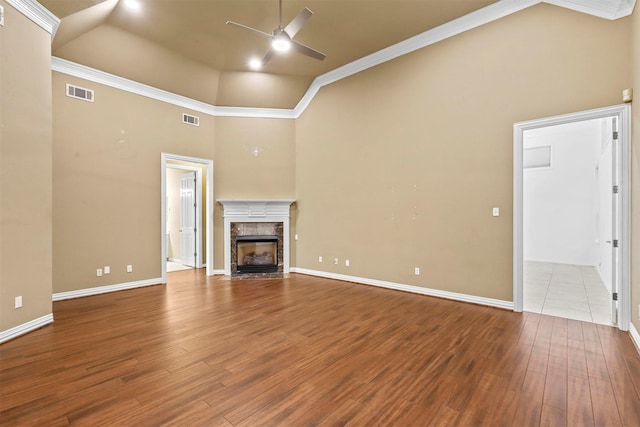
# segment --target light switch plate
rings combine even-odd
[[[492,214],[494,217],[498,217],[500,214],[499,207],[494,207],[492,211]]]

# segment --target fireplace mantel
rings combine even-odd
[[[217,201],[223,206],[224,214],[224,263],[225,275],[231,275],[231,223],[238,222],[250,223],[253,222],[283,222],[283,264],[284,274],[288,274],[290,269],[289,252],[289,229],[290,205],[296,201],[292,199],[253,199],[249,200],[229,199],[218,199]]]

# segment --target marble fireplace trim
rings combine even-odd
[[[231,223],[240,222],[246,223],[259,222],[283,222],[283,273],[287,275],[290,271],[290,250],[289,246],[290,234],[289,229],[290,205],[296,200],[250,200],[218,199],[217,201],[223,206],[224,212],[224,267],[225,275],[231,276]]]

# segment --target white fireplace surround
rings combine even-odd
[[[257,222],[283,222],[283,273],[287,275],[290,271],[290,253],[289,242],[290,234],[289,230],[290,206],[296,200],[247,200],[225,199],[216,200],[223,205],[224,213],[224,267],[225,275],[231,275],[231,223],[238,222],[248,223]]]

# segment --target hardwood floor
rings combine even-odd
[[[640,358],[628,335],[615,328],[531,313],[522,314],[373,287],[294,274],[288,279],[233,281],[205,277],[202,271],[190,270],[170,273],[168,284],[54,303],[55,323],[0,346],[0,426],[38,425],[229,426],[599,426],[640,426]]]

